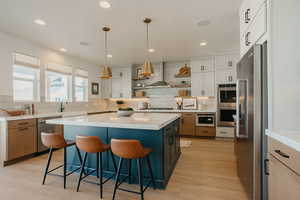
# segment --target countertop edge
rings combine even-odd
[[[10,121],[19,120],[34,119],[48,117],[70,117],[78,115],[85,115],[93,113],[101,113],[114,112],[111,110],[101,110],[97,111],[69,111],[60,113],[60,112],[47,113],[30,115],[16,116],[0,116],[0,121]]]
[[[132,129],[151,130],[160,130],[174,121],[180,118],[180,116],[178,113],[177,115],[173,117],[169,120],[159,125],[147,124],[145,127],[145,124],[138,125],[136,124],[123,124],[121,123],[116,127],[116,123],[98,122],[81,122],[75,121],[77,122],[71,121],[63,121],[60,119],[47,120],[46,123],[50,124],[54,124],[72,126],[81,126],[94,127],[111,128],[117,128]]]
[[[293,149],[299,152],[300,152],[300,140],[298,141],[296,141],[296,140],[284,135],[278,133],[278,132],[271,130],[267,129],[266,131],[266,135],[278,141],[283,144],[284,144]]]

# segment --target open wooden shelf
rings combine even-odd
[[[177,75],[176,73],[175,78],[187,78],[191,77],[191,74],[182,75],[178,74]]]

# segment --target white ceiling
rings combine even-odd
[[[113,7],[107,10],[99,7],[99,0],[0,0],[0,30],[7,32],[38,43],[47,47],[57,50],[63,47],[69,50],[67,54],[80,57],[99,64],[103,61],[103,41],[104,36],[101,30],[102,26],[110,26],[112,30],[109,34],[109,52],[114,56],[110,61],[112,65],[136,63],[142,63],[145,58],[145,26],[142,21],[144,17],[151,17],[153,21],[150,26],[150,46],[156,50],[151,56],[151,61],[173,61],[184,60],[194,57],[227,50],[237,50],[239,46],[239,32],[238,9],[242,0],[109,0]],[[201,20],[210,20],[211,24],[204,27],[198,27],[196,23]],[[34,24],[33,21],[38,18],[42,19],[48,24],[44,27]],[[209,43],[206,47],[200,47],[201,40]],[[81,46],[80,41],[89,42],[89,46]]]

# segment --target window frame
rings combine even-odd
[[[41,83],[40,85],[41,79],[40,60],[39,58],[21,53],[14,52],[13,54],[12,71],[12,91],[13,101],[18,103],[27,102],[40,102],[40,95],[41,87],[40,89]],[[16,99],[15,90],[15,81],[24,81],[29,82],[33,84],[32,93],[33,91],[33,99],[30,100],[26,99],[22,100],[20,99]],[[34,72],[34,79],[26,78],[15,77],[15,68],[16,68],[19,67],[26,69],[31,70]],[[20,60],[15,59],[19,56],[30,57],[31,59],[35,59],[36,63],[36,64],[29,63],[20,61]]]
[[[73,78],[72,74],[65,73],[51,70],[47,69],[45,71],[45,102],[49,103],[66,102],[73,102],[72,93],[73,84],[72,83]],[[68,97],[66,101],[51,101],[50,99],[49,92],[50,88],[49,87],[50,83],[49,82],[48,73],[51,73],[59,75],[66,76],[67,78],[67,85]]]

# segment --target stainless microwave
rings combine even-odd
[[[234,84],[221,84],[219,85],[218,86],[218,107],[235,107],[236,105],[236,85]]]
[[[196,115],[196,126],[207,127],[215,127],[215,114],[205,113],[200,113]]]

